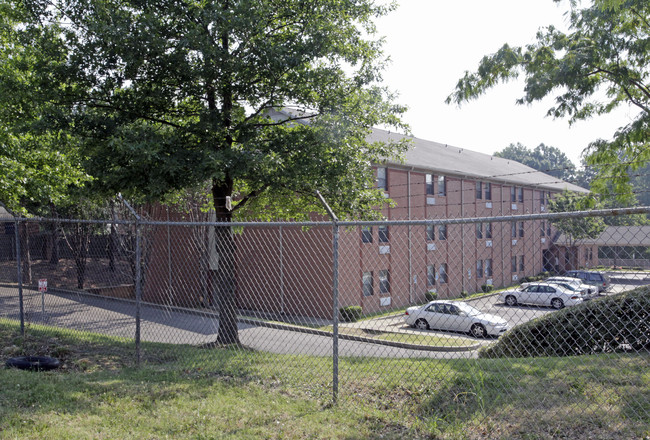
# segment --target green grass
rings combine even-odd
[[[393,332],[377,331],[370,331],[353,327],[339,326],[339,334],[362,337],[375,340],[381,341],[381,340],[406,344],[439,347],[462,347],[474,345],[478,342],[461,336],[449,336],[433,334],[413,334]],[[332,326],[326,326],[324,327],[319,327],[320,330],[332,332]]]
[[[0,439],[330,439],[419,439],[537,439],[560,438],[585,439],[643,439],[650,436],[650,357],[646,355],[609,355],[593,357],[521,359],[404,359],[340,358],[339,404],[331,405],[332,360],[326,357],[284,356],[260,353],[239,347],[205,348],[142,343],[141,366],[136,368],[133,343],[122,339],[30,325],[23,339],[15,322],[0,320],[1,359],[17,355],[55,355],[63,361],[63,368],[46,374],[0,368]]]

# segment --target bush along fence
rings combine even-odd
[[[306,384],[321,383],[326,376],[334,401],[339,397],[339,385],[351,384],[357,373],[377,366],[376,381],[383,383],[415,383],[435,389],[435,374],[455,375],[462,371],[499,373],[504,381],[531,380],[522,360],[549,356],[568,359],[576,368],[621,367],[624,374],[636,374],[639,363],[647,366],[650,336],[648,322],[650,273],[638,268],[601,265],[600,256],[610,261],[614,251],[623,261],[627,248],[638,254],[650,249],[650,229],[645,226],[607,226],[609,218],[648,214],[650,207],[600,211],[360,222],[332,220],[324,222],[237,222],[226,225],[212,222],[209,211],[156,207],[134,210],[124,202],[103,219],[26,218],[14,216],[0,218],[0,318],[19,323],[23,334],[30,332],[30,323],[133,340],[136,364],[144,362],[156,353],[155,342],[177,347],[227,347],[230,351],[204,350],[206,362],[236,350],[243,356],[279,356],[286,365],[301,369]],[[649,418],[645,392],[620,394],[636,417]],[[565,281],[546,282],[570,271],[583,278],[576,284]],[[510,388],[495,398],[495,410],[504,409]],[[598,411],[582,394],[571,403]],[[517,301],[507,306],[503,291],[516,291]],[[580,292],[588,284],[596,294]],[[590,278],[589,274],[603,275],[602,282]],[[540,381],[540,392],[549,385]],[[329,364],[314,360],[331,359]]]

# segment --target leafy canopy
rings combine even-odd
[[[55,27],[44,29],[20,22],[20,16],[26,12],[16,5],[0,2],[0,201],[14,212],[23,214],[52,203],[61,203],[69,194],[69,188],[82,186],[90,178],[82,169],[76,139],[54,126],[44,129],[44,113],[49,99],[56,99],[60,91],[59,84],[53,83],[50,78],[51,68],[61,61],[62,53],[54,35],[58,32]]]
[[[236,211],[239,215],[303,217],[320,208],[313,191],[320,190],[338,213],[351,216],[372,213],[372,207],[385,201],[373,187],[371,163],[399,156],[406,146],[367,142],[371,127],[380,125],[406,130],[398,116],[405,109],[393,102],[394,96],[380,85],[383,60],[380,41],[374,39],[373,19],[391,11],[393,4],[380,5],[370,0],[214,0],[208,1],[22,0],[32,15],[25,19],[47,29],[60,22],[59,41],[68,56],[50,75],[60,84],[71,84],[56,102],[56,108],[73,109],[62,118],[55,114],[52,120],[83,139],[86,170],[95,177],[94,190],[159,199],[173,191],[207,183],[219,218],[227,219]],[[232,211],[227,210],[227,199],[232,201]]]
[[[543,143],[539,145],[532,150],[519,143],[512,144],[500,151],[495,152],[494,156],[517,161],[537,170],[545,173],[567,182],[575,183],[576,179],[576,167],[560,149],[551,146],[547,146]]]
[[[483,57],[476,72],[466,72],[446,101],[460,103],[477,98],[494,86],[523,75],[525,79],[524,95],[518,100],[517,104],[529,104],[548,96],[555,96],[555,103],[546,113],[554,118],[567,117],[570,123],[608,112],[624,104],[638,111],[635,121],[614,132],[612,141],[597,140],[586,149],[588,165],[598,165],[600,176],[591,188],[604,194],[631,194],[628,170],[638,168],[650,160],[650,149],[648,145],[650,134],[650,3],[645,0],[605,0],[593,2],[589,7],[581,8],[573,1],[568,16],[570,32],[564,33],[552,26],[541,29],[537,34],[536,42],[524,47],[512,47],[505,44],[496,53]]]

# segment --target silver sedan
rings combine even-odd
[[[530,283],[519,288],[505,291],[500,294],[500,299],[506,304],[510,306],[514,306],[518,304],[526,304],[550,306],[556,309],[560,309],[566,306],[572,306],[577,305],[583,302],[583,296],[579,293],[556,284],[544,283]]]
[[[409,307],[406,311],[404,317],[407,324],[416,328],[424,330],[429,329],[434,329],[470,333],[473,337],[481,338],[489,335],[498,336],[509,329],[509,323],[504,319],[494,315],[486,314],[463,302],[438,300],[427,303],[422,306]]]

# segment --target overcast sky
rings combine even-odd
[[[416,137],[490,154],[518,142],[532,149],[541,143],[561,149],[579,167],[581,151],[596,138],[610,139],[617,128],[629,123],[634,113],[628,108],[588,121],[579,122],[570,127],[567,120],[544,117],[553,100],[548,100],[528,106],[515,105],[515,100],[523,95],[523,82],[499,85],[477,100],[458,106],[443,103],[467,69],[474,72],[482,56],[493,53],[505,43],[512,45],[523,45],[533,42],[538,29],[550,24],[563,29],[568,28],[564,13],[567,9],[566,1],[558,4],[550,0],[398,0],[401,7],[377,22],[379,34],[386,38],[385,51],[392,61],[384,75],[384,83],[400,94],[398,101],[410,107],[405,119]]]

